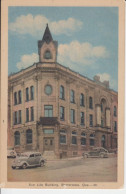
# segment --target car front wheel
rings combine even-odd
[[[12,166],[12,169],[15,169],[17,167]]]
[[[41,167],[45,166],[44,165],[44,161],[41,161],[40,164]]]
[[[26,169],[27,168],[27,164],[25,162],[22,166],[23,169]]]

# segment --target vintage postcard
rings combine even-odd
[[[124,47],[124,9],[125,5],[123,0],[98,0],[62,1],[54,0],[42,1],[40,0],[36,1],[2,0],[2,52],[1,75],[1,165],[1,187],[20,188],[54,188],[58,189],[71,188],[76,189],[123,188],[124,174],[124,144]]]

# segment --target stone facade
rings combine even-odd
[[[34,64],[28,68],[10,76],[9,79],[8,121],[8,146],[13,146],[19,152],[30,150],[38,150],[43,153],[46,151],[54,151],[55,155],[59,158],[75,156],[80,156],[84,150],[89,150],[95,147],[101,146],[110,149],[117,149],[117,138],[118,96],[117,92],[110,90],[108,82],[102,83],[96,75],[93,81],[57,63],[56,59],[57,57],[57,42],[53,40],[47,25],[42,41],[38,41],[39,62]]]

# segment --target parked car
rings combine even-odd
[[[42,166],[40,167],[44,166],[44,165],[46,161],[42,156],[40,152],[23,152],[25,153],[21,153],[19,157],[18,155],[17,158],[13,161],[12,166],[13,169],[17,168],[21,168],[26,169],[28,167]]]
[[[107,158],[108,156],[108,150],[104,149],[106,148],[100,147],[96,147],[98,148],[93,148],[91,151],[85,152],[82,154],[83,158],[94,157]]]
[[[14,148],[13,147],[9,147],[7,150],[7,157],[10,158],[14,158],[18,155],[17,154]]]

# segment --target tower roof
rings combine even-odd
[[[42,41],[45,41],[48,45],[49,42],[53,41],[53,39],[49,29],[48,24],[47,25],[43,36]]]

